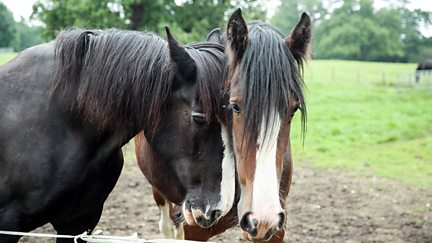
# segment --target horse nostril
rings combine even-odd
[[[283,212],[279,213],[279,219],[278,226],[277,224],[278,229],[282,229],[285,223],[285,214],[286,213]]]
[[[255,227],[259,226],[258,225],[258,220],[254,218],[252,221],[252,225]]]
[[[249,212],[245,214],[241,217],[239,224],[241,228],[242,229],[247,232],[249,230],[247,230],[249,226],[249,221],[248,217],[251,213]]]
[[[247,232],[253,237],[255,237],[257,234],[257,228],[253,228],[250,232]]]
[[[205,221],[203,217],[201,216],[200,216],[195,219],[198,224],[202,225],[204,222]]]
[[[220,210],[213,210],[210,215],[210,219],[211,221],[215,221],[219,219],[221,217],[222,213],[222,211]]]
[[[253,237],[255,237],[257,234],[257,230],[258,220],[254,218],[255,219],[250,220],[251,212],[248,212],[243,215],[239,223],[242,230],[243,230],[248,233]]]

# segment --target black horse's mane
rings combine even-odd
[[[303,96],[304,83],[301,77],[300,71],[303,67],[303,60],[296,60],[290,51],[281,32],[269,25],[258,21],[255,21],[248,24],[248,43],[240,63],[239,78],[241,85],[243,105],[242,113],[248,118],[245,122],[245,135],[244,140],[249,147],[248,141],[256,141],[262,127],[266,127],[265,138],[270,131],[266,130],[272,122],[277,111],[281,116],[287,116],[289,112],[289,99],[293,94],[300,105],[299,109],[301,113],[302,134],[304,134],[306,123],[306,109],[304,95]],[[270,110],[269,107],[275,107],[276,110]]]
[[[56,40],[55,52],[56,66],[54,70],[52,86],[50,92],[51,97],[60,102],[75,115],[95,123],[101,129],[115,129],[119,127],[128,127],[137,132],[142,129],[153,133],[160,122],[167,102],[171,95],[176,68],[170,60],[170,55],[167,42],[155,34],[148,32],[141,32],[112,29],[102,30],[86,30],[77,29],[61,32]],[[216,72],[212,68],[218,68],[216,59],[220,59],[223,52],[217,44],[216,49],[210,44],[192,44],[188,49],[200,51],[187,51],[201,61],[196,61],[198,65],[210,68],[209,74]],[[204,92],[200,96],[205,111],[212,114],[219,101],[218,96],[213,96],[214,90],[219,90],[219,86],[215,87],[215,81],[203,77],[204,73],[199,73],[199,90]],[[201,52],[214,56],[202,57]],[[211,86],[203,82],[212,82]]]
[[[198,98],[203,107],[203,111],[207,116],[207,122],[219,115],[221,111],[222,96],[221,91],[223,87],[223,83],[222,79],[225,63],[224,46],[211,42],[199,42],[187,45],[186,46],[186,50],[195,62],[197,66]]]

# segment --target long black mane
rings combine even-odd
[[[57,66],[54,71],[53,80],[50,92],[52,97],[63,104],[74,114],[96,124],[101,129],[114,129],[125,126],[135,132],[143,129],[150,132],[154,132],[160,121],[168,100],[171,96],[175,71],[175,66],[171,61],[167,42],[153,33],[111,29],[105,30],[79,30],[63,31],[56,40],[55,57]],[[207,68],[208,75],[214,74],[221,65],[223,58],[223,50],[218,44],[193,44],[187,49],[198,65]],[[204,110],[212,114],[219,102],[218,95],[213,94],[220,88],[214,80],[215,76],[211,79],[204,78],[205,72],[198,72],[200,100],[204,105]],[[206,81],[214,84],[209,86]],[[205,53],[206,57],[199,53]]]
[[[302,68],[302,62],[297,62],[288,47],[281,32],[269,25],[261,22],[252,22],[248,24],[248,40],[247,47],[240,62],[239,79],[241,85],[243,105],[242,116],[246,117],[244,139],[247,145],[252,145],[247,141],[256,141],[262,127],[266,127],[265,138],[270,131],[267,131],[268,126],[273,120],[277,111],[282,119],[289,114],[289,108],[290,98],[293,94],[300,105],[299,109],[302,115],[301,120],[303,135],[306,127],[306,110],[305,101],[303,93],[304,85],[300,72]],[[273,106],[276,110],[268,109]]]

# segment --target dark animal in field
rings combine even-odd
[[[190,111],[195,107],[197,93],[203,86],[197,76],[202,66],[206,66],[205,60],[214,52],[216,61],[221,52],[221,45],[209,44],[197,47],[198,53],[202,47],[204,53],[211,53],[206,56],[197,55],[196,63],[188,62],[189,58],[184,48],[166,41],[155,34],[111,29],[107,30],[74,30],[62,32],[54,42],[27,49],[10,62],[0,67],[0,230],[21,231],[30,231],[47,223],[51,223],[58,234],[75,235],[94,228],[99,221],[105,200],[115,185],[123,165],[123,157],[121,147],[138,133],[143,130],[152,147],[161,154],[170,154],[172,149],[159,143],[162,138],[170,137],[169,145],[181,141],[176,135],[183,132],[171,129],[177,121],[185,118],[194,119],[193,112],[184,113],[183,109]],[[213,114],[219,105],[215,103],[202,103],[202,113]],[[218,158],[222,149],[217,143],[212,151],[202,151],[206,156]],[[20,237],[0,235],[0,243],[17,242]],[[73,242],[58,238],[57,242]],[[185,192],[180,190],[178,194],[180,199]]]
[[[165,115],[166,119],[161,125],[162,130],[172,130],[171,135],[165,131],[164,135],[155,134],[154,139],[147,140],[143,132],[136,136],[135,145],[137,160],[141,170],[153,187],[153,194],[161,214],[159,225],[161,231],[168,238],[184,239],[183,224],[207,228],[213,225],[230,211],[234,202],[235,184],[235,164],[229,140],[228,128],[220,124],[224,117],[224,112],[222,108],[222,96],[221,91],[223,87],[222,78],[225,62],[224,47],[208,40],[219,37],[220,33],[215,32],[207,38],[208,42],[187,45],[182,47],[172,38],[168,38],[169,44],[184,51],[182,62],[189,63],[195,66],[196,74],[199,83],[197,91],[189,94],[195,99],[191,106],[183,104],[176,104],[174,109]],[[173,222],[170,218],[171,213],[179,218]],[[216,45],[220,49],[213,50]]]
[[[432,63],[432,59],[426,59],[422,61],[418,64],[418,65],[415,76],[416,82],[417,84],[420,80],[420,76],[421,76],[423,72],[421,71],[430,70],[429,72],[432,72]],[[429,74],[431,73],[427,73]]]
[[[226,107],[229,111],[226,125],[229,129],[236,163],[237,182],[235,207],[217,223],[209,228],[185,225],[184,232],[186,239],[200,240],[205,241],[229,228],[239,224],[245,239],[255,242],[266,241],[276,243],[282,243],[285,232],[286,218],[285,205],[290,187],[292,175],[292,159],[290,141],[290,124],[295,113],[298,109],[302,115],[302,127],[305,128],[306,118],[306,108],[303,93],[303,82],[301,78],[301,72],[304,60],[308,57],[311,37],[311,20],[307,14],[303,13],[300,20],[293,30],[290,36],[285,37],[275,28],[267,24],[259,22],[246,23],[239,8],[230,17],[227,28],[226,39],[222,38],[221,43],[226,44],[226,51],[228,59],[228,69],[225,86],[228,97]]]

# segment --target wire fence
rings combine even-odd
[[[95,243],[200,243],[196,241],[183,240],[163,239],[146,240],[139,238],[137,233],[130,236],[116,236],[102,235],[102,231],[95,232],[95,234],[89,234],[85,232],[79,235],[61,235],[51,234],[19,232],[15,231],[4,231],[0,230],[0,235],[19,236],[24,236],[38,238],[68,239],[73,239],[75,243],[78,243],[78,239],[86,242]]]
[[[399,78],[396,83],[396,87],[399,91],[403,91],[408,89],[411,90],[424,90],[428,91],[432,93],[432,70],[421,70],[423,71],[409,72],[404,72],[400,73]]]
[[[352,85],[352,83],[359,85],[369,85],[393,88],[400,92],[413,90],[418,91],[427,91],[432,93],[432,70],[412,71],[374,71],[357,69],[359,70],[345,70],[340,68],[332,67],[325,70],[319,69],[321,70],[308,69],[305,73],[305,80],[306,84],[319,83],[330,84],[334,82],[341,83],[351,83],[346,85]]]

